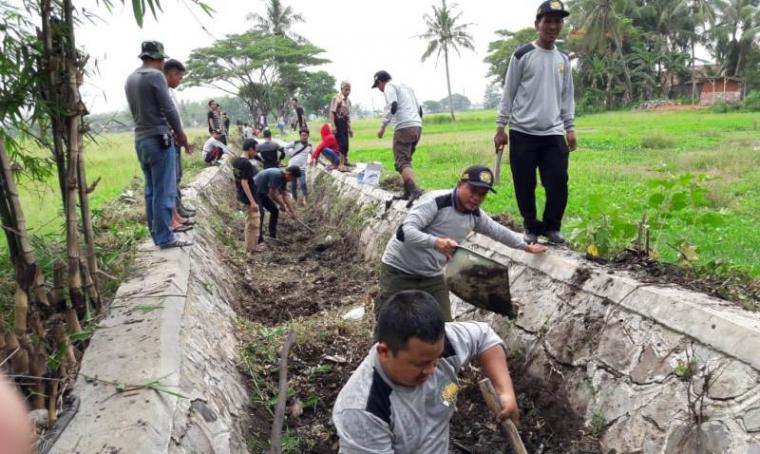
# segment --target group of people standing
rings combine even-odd
[[[130,110],[135,123],[135,147],[145,181],[144,195],[147,222],[153,242],[162,249],[189,246],[193,242],[178,238],[176,234],[190,230],[193,224],[191,218],[196,212],[183,204],[179,184],[182,176],[181,151],[183,147],[189,155],[193,151],[187,139],[172,90],[180,84],[185,72],[184,66],[178,60],[167,60],[162,43],[155,41],[142,42],[140,57],[142,65],[126,78],[125,90]]]

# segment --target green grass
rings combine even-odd
[[[601,198],[604,212],[604,203],[622,205],[632,221],[640,219],[652,190],[646,182],[667,175],[702,174],[710,178],[704,184],[708,190],[709,210],[719,213],[725,222],[718,228],[690,224],[675,219],[660,232],[654,232],[657,251],[665,261],[675,261],[679,255],[670,245],[680,244],[684,238],[697,247],[701,265],[713,261],[726,262],[756,277],[760,276],[760,236],[756,233],[760,220],[760,117],[751,113],[718,114],[702,111],[679,111],[675,112],[619,112],[582,116],[577,121],[579,149],[571,155],[570,174],[570,195],[564,230],[571,231],[588,211],[592,199]],[[493,140],[495,113],[489,112],[460,113],[455,123],[442,116],[426,117],[422,139],[414,158],[414,167],[420,184],[427,189],[446,188],[454,185],[461,170],[474,163],[494,164]],[[355,136],[351,145],[350,159],[357,161],[381,161],[388,173],[393,171],[389,131],[383,140],[374,137],[380,120],[364,120],[354,122]],[[491,213],[508,213],[520,220],[513,192],[508,160],[505,155],[502,181],[497,194],[489,197],[483,207]],[[543,207],[543,190],[537,190],[539,207]]]
[[[735,269],[760,277],[760,238],[756,227],[760,222],[760,117],[752,113],[712,113],[708,111],[679,111],[675,112],[616,112],[578,117],[579,149],[571,155],[570,174],[570,195],[564,230],[570,234],[590,212],[590,207],[601,200],[601,211],[606,212],[615,206],[632,221],[638,220],[646,208],[653,189],[646,182],[668,175],[694,174],[707,176],[708,180],[702,184],[708,189],[709,210],[719,214],[725,222],[717,228],[687,222],[677,216],[670,219],[662,231],[654,232],[655,248],[665,261],[676,261],[679,253],[669,245],[678,245],[685,239],[697,246],[700,265],[716,261],[729,264]],[[462,169],[474,163],[494,164],[493,140],[495,113],[488,111],[458,113],[457,122],[452,122],[444,115],[427,115],[421,141],[414,158],[414,167],[422,188],[433,189],[453,187]],[[101,136],[96,143],[87,143],[86,154],[88,179],[103,178],[92,197],[92,204],[95,209],[120,194],[130,181],[141,174],[133,148],[131,133]],[[23,183],[22,201],[31,231],[37,234],[62,234],[59,196],[54,189],[56,181],[52,178],[44,183]],[[387,174],[392,174],[391,131],[382,140],[375,137],[380,120],[355,120],[350,158],[356,161],[381,161]],[[519,220],[509,169],[508,156],[505,156],[502,182],[497,188],[498,194],[490,196],[483,207],[492,214],[507,213]],[[196,169],[202,167],[199,150],[194,156],[185,159],[185,163]],[[192,133],[196,141],[206,135],[200,128]],[[539,208],[543,205],[543,190],[537,190]],[[318,130],[319,122],[313,120],[311,129]],[[312,143],[319,140],[313,133]]]
[[[134,178],[142,178],[142,173],[134,149],[132,133],[119,133],[99,136],[93,141],[88,141],[85,146],[85,152],[87,179],[90,184],[98,178],[102,178],[94,192],[90,194],[91,208],[97,209],[118,196]],[[40,235],[63,234],[62,204],[56,176],[53,175],[44,182],[36,182],[23,178],[19,181],[21,202],[27,222],[32,234]],[[203,167],[199,149],[192,156],[183,155],[186,172]],[[191,138],[203,137],[203,129],[191,132]],[[32,148],[31,152],[45,155],[44,151]],[[5,249],[5,237],[0,241],[0,248]]]

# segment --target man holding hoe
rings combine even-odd
[[[574,117],[574,90],[570,57],[558,49],[555,44],[563,27],[564,19],[570,14],[560,0],[542,2],[537,11],[535,26],[538,33],[538,41],[517,48],[510,61],[497,118],[497,129],[494,139],[497,152],[501,151],[505,145],[509,145],[510,161],[517,203],[524,220],[526,243],[536,243],[539,235],[546,236],[551,243],[565,243],[560,231],[561,223],[568,200],[568,175],[569,153],[576,148],[576,141]],[[546,203],[541,221],[537,218],[535,198],[537,168],[546,192]],[[509,135],[504,131],[508,123]]]

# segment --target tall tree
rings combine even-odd
[[[250,31],[245,33],[229,35],[225,38],[215,42],[212,46],[193,50],[186,64],[188,71],[185,81],[188,86],[209,86],[239,98],[245,102],[254,118],[261,114],[266,115],[278,108],[289,95],[296,92],[299,87],[305,87],[308,82],[307,68],[329,62],[319,56],[325,51],[309,43],[296,41],[290,37],[264,33],[257,31]]]
[[[280,0],[265,0],[266,12],[264,16],[257,13],[251,13],[247,15],[247,19],[255,22],[254,30],[267,34],[282,36],[287,36],[298,41],[302,41],[305,39],[291,31],[292,26],[297,23],[302,23],[306,20],[301,14],[294,12],[290,6],[284,6]]]
[[[533,27],[521,29],[515,32],[508,30],[496,30],[496,35],[500,38],[489,43],[488,48],[488,53],[483,62],[490,64],[487,76],[493,78],[495,84],[503,87],[511,57],[518,47],[536,40],[536,31]]]
[[[423,62],[437,51],[436,62],[443,52],[445,67],[451,119],[455,119],[453,108],[449,65],[449,48],[460,54],[460,48],[474,50],[473,38],[466,30],[472,24],[460,23],[462,13],[454,13],[455,3],[450,9],[446,4],[446,0],[442,0],[441,8],[433,5],[433,15],[427,14],[423,16],[427,26],[427,31],[419,36],[421,39],[428,40],[428,46],[421,58]]]
[[[742,77],[748,56],[753,47],[757,46],[756,40],[760,34],[760,0],[716,0],[716,10],[721,12],[715,28],[717,42],[722,40],[724,48],[723,69],[725,75]]]

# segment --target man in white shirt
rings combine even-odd
[[[401,175],[404,185],[404,194],[400,198],[409,201],[406,207],[411,207],[414,201],[422,195],[422,191],[416,186],[414,173],[412,169],[412,157],[421,136],[422,116],[422,109],[412,89],[403,84],[391,83],[391,77],[388,72],[381,70],[374,75],[374,82],[372,88],[377,88],[384,93],[387,111],[377,135],[378,138],[382,138],[389,123],[393,123],[394,131],[393,142],[394,164],[396,169]]]
[[[225,153],[234,156],[234,153],[229,148],[229,147],[222,142],[223,135],[220,130],[214,130],[211,137],[206,141],[203,147],[203,156],[206,163],[210,165],[215,165]]]

